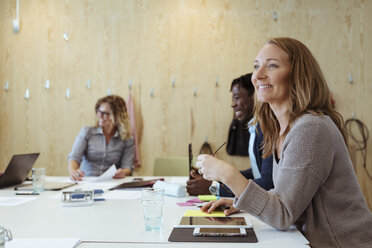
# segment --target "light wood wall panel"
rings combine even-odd
[[[0,90],[0,169],[4,169],[13,153],[42,152],[36,166],[46,166],[48,175],[67,175],[67,157],[74,139],[83,125],[93,125],[95,119],[93,107],[97,99],[107,94],[108,89],[128,99],[128,81],[133,80],[132,92],[136,104],[137,126],[140,131],[142,167],[134,172],[139,175],[152,175],[154,158],[158,156],[187,156],[187,143],[193,142],[195,154],[207,136],[214,149],[226,140],[228,128],[232,118],[231,99],[229,88],[232,79],[251,71],[253,61],[259,48],[268,37],[279,36],[289,36],[299,39],[311,49],[321,65],[334,95],[337,107],[345,119],[351,117],[353,113],[370,128],[372,124],[371,110],[372,74],[372,0],[308,0],[268,1],[240,0],[232,1],[224,0],[109,0],[105,1],[91,0],[20,0],[20,14],[21,28],[19,33],[12,32],[12,20],[16,15],[16,0],[1,0],[0,5],[0,82],[3,87],[8,80],[10,86],[8,91]],[[358,179],[370,207],[372,206],[372,183],[363,167],[360,153],[355,151],[355,144],[351,143],[350,149]],[[228,156],[224,149],[217,154],[240,169],[248,168],[249,162],[247,158]],[[372,175],[372,157],[368,156],[367,168]],[[30,99],[25,100],[23,96],[27,87],[30,91]],[[46,80],[50,80],[51,87],[48,91],[43,88]],[[65,99],[65,92],[68,87],[71,92],[71,99]],[[69,40],[65,41],[62,36],[68,30]],[[354,84],[348,82],[349,73],[353,76]],[[86,89],[86,83],[90,79],[91,89]],[[175,80],[175,88],[170,84],[173,76]],[[368,139],[368,153],[372,148]],[[275,10],[278,20],[272,18]],[[220,85],[215,87],[216,77]],[[155,96],[149,96],[152,88]],[[194,97],[194,87],[198,91]]]

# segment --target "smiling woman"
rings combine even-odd
[[[117,171],[113,178],[122,178],[128,175],[131,175],[134,163],[134,142],[130,135],[129,128],[129,120],[125,101],[119,96],[111,95],[98,100],[95,107],[97,118],[97,122],[95,127],[84,127],[76,139],[71,152],[68,158],[69,159],[68,168],[70,176],[72,180],[82,180],[82,176],[99,176],[109,168],[113,164],[117,166]]]
[[[224,199],[205,205],[202,210],[210,212],[223,204],[246,211],[279,230],[288,229],[292,224],[296,225],[309,241],[311,247],[369,247],[372,242],[372,217],[359,187],[347,149],[347,138],[341,115],[333,108],[327,83],[317,62],[307,47],[299,41],[289,38],[275,38],[269,40],[260,50],[254,62],[254,71],[252,77],[258,101],[255,106],[255,120],[260,123],[264,136],[264,157],[273,154],[273,180],[275,188],[268,193],[251,180],[244,179],[231,165],[208,155],[199,155],[197,165],[202,168],[204,178],[224,182],[237,196],[234,200]],[[229,214],[237,210],[232,209],[225,213]]]
[[[281,145],[286,135],[297,118],[307,113],[311,113],[319,115],[328,115],[336,125],[347,144],[347,135],[343,123],[343,117],[334,109],[329,88],[318,63],[308,48],[301,43],[293,39],[285,38],[270,39],[259,52],[254,63],[254,71],[252,77],[252,81],[255,85],[258,101],[255,107],[256,119],[262,123],[261,127],[265,137],[264,152],[264,156],[269,156],[273,151],[273,149],[277,149],[277,155],[280,154]]]
[[[286,114],[290,104],[289,90],[290,86],[289,80],[289,76],[291,69],[291,65],[288,54],[283,50],[277,46],[269,43],[267,44],[260,50],[254,63],[254,72],[252,76],[252,81],[255,87],[258,101],[268,103],[275,114],[279,122],[283,122],[281,127],[287,127],[288,123],[287,122]],[[286,129],[280,129],[279,136],[283,135]],[[277,148],[279,153],[281,148],[279,145]],[[283,138],[278,141],[283,143]],[[264,122],[261,126],[265,126]],[[260,104],[256,105],[260,107]],[[278,135],[275,132],[274,135]]]
[[[256,89],[257,99],[261,102],[268,102],[272,108],[285,107],[289,105],[289,82],[288,78],[291,67],[288,54],[278,47],[267,43],[260,51],[254,63],[254,72],[252,76],[252,81]]]

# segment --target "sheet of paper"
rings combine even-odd
[[[13,197],[0,197],[0,206],[14,206],[22,204],[36,199],[37,197],[38,196],[26,197],[15,196]]]
[[[100,176],[89,181],[90,182],[95,182],[110,181],[114,179],[112,178],[115,174],[117,170],[115,165],[113,164],[112,166],[101,175]]]
[[[113,191],[104,192],[106,193],[102,196],[107,200],[120,200],[124,199],[128,200],[132,200],[141,198],[141,191],[137,191],[119,190],[111,190]]]
[[[225,217],[225,215],[223,211],[214,211],[210,214],[205,213],[207,212],[203,212],[200,210],[186,210],[184,216],[201,217],[199,216],[216,217]]]
[[[81,242],[80,239],[74,238],[64,238],[62,239],[14,239],[11,241],[6,242],[6,247],[9,248],[17,248],[21,247],[34,248],[51,248],[49,247],[58,248],[74,248],[78,246]]]
[[[147,188],[151,188],[149,187],[140,187],[138,188],[121,188],[113,190],[115,191],[137,191],[141,192],[143,190],[141,189]]]

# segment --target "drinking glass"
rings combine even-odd
[[[33,168],[32,171],[33,189],[33,191],[39,193],[44,191],[45,183],[45,168]]]
[[[152,189],[143,189],[142,192],[142,208],[144,216],[145,230],[148,231],[156,231],[161,229],[162,222],[163,216],[164,194],[164,190],[162,189],[154,189],[150,188]]]

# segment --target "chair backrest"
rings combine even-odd
[[[189,175],[188,158],[186,157],[157,157],[159,158],[155,158],[154,169],[154,176],[187,176]]]

